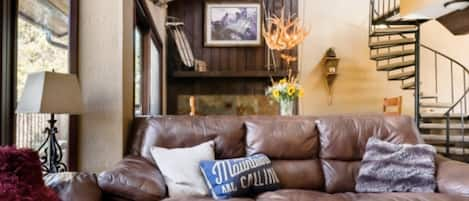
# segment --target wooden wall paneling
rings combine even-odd
[[[203,49],[203,37],[204,39],[203,32],[199,28],[204,26],[203,23],[203,12],[192,12],[192,16],[194,20],[193,25],[192,23],[192,28],[194,31],[192,34],[194,35],[193,46],[193,51],[196,58],[202,60],[206,60]],[[202,3],[198,3],[200,4],[194,4],[194,9],[200,10],[204,9]],[[191,25],[186,25],[189,26]]]
[[[209,71],[229,71],[233,72],[254,71],[266,71],[266,44],[258,47],[221,47],[209,48],[204,46],[204,18],[205,0],[192,0],[190,1],[176,1],[169,6],[168,11],[168,15],[180,18],[185,24],[185,30],[194,52],[195,58],[203,60],[207,63]],[[184,78],[172,77],[171,72],[175,69],[182,69],[179,62],[168,62],[168,97],[168,114],[176,114],[177,110],[177,99],[179,95],[218,95],[222,94],[231,95],[239,95],[244,94],[249,95],[258,94],[262,95],[266,86],[270,85],[270,79],[266,77],[264,78],[208,78],[200,77]],[[275,9],[278,15],[283,5],[282,1],[274,1],[266,0],[266,6],[270,9]],[[288,5],[288,9],[297,10],[297,0],[286,0]],[[170,51],[167,58],[171,58],[171,54],[178,53],[175,51]],[[259,0],[246,0],[246,2],[259,2]],[[175,45],[168,43],[169,46]],[[167,48],[171,50],[172,46]],[[296,54],[296,50],[292,53]],[[293,66],[296,70],[296,65]]]
[[[263,47],[261,47],[260,50],[256,51],[254,55],[255,55],[255,59],[256,67],[255,65],[256,70],[262,71],[263,70],[268,70],[266,66],[266,57],[265,59],[266,49]]]
[[[228,51],[229,63],[229,71],[236,71],[237,69],[237,62],[238,54],[237,56],[238,50],[236,49],[234,50],[233,50],[229,52]]]

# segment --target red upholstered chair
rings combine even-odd
[[[41,166],[38,154],[30,149],[19,149],[12,147],[0,147],[0,201],[59,201],[59,199],[55,192],[45,186],[42,176]]]

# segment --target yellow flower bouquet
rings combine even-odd
[[[277,102],[280,103],[281,115],[293,115],[294,103],[296,99],[303,96],[304,90],[300,84],[299,84],[297,78],[292,77],[282,79],[278,82],[272,81],[272,85],[266,89],[266,96],[270,97]]]

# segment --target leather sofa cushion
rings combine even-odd
[[[373,136],[381,140],[397,144],[415,144],[424,142],[420,139],[418,131],[410,117],[394,116],[368,115],[364,115],[362,116],[344,116],[328,117],[322,118],[316,121],[320,136],[320,145],[321,143],[320,157],[324,159],[350,161],[355,160],[361,160],[364,154],[368,139]]]
[[[163,177],[158,169],[150,162],[140,157],[128,156],[121,161],[111,170],[103,172],[98,176],[98,183],[101,189],[106,193],[111,195],[111,196],[123,198],[136,201],[147,201],[160,200],[166,196],[166,189]]]
[[[261,153],[265,154],[272,159],[284,159],[282,160],[291,159],[291,160],[298,159],[312,159],[317,158],[319,147],[319,140],[317,131],[314,120],[302,119],[286,119],[274,121],[264,120],[246,121],[246,127],[247,131],[246,138],[246,146],[247,154],[250,155]]]
[[[437,164],[438,168],[437,173],[437,183],[439,192],[448,194],[455,195],[463,196],[469,198],[469,164],[455,161],[439,156],[437,159]]]
[[[208,197],[179,197],[177,198],[168,198],[161,201],[216,201],[212,198]],[[224,200],[225,201],[254,201],[254,199],[250,198],[233,198]]]
[[[349,193],[330,194],[322,192],[303,190],[296,190],[291,189],[287,190],[281,190],[273,192],[268,192],[260,195],[255,199],[258,201],[469,201],[469,198],[444,194],[432,193],[387,193],[371,194]]]
[[[132,141],[129,154],[141,156],[154,163],[153,159],[150,152],[151,147],[155,146],[169,148],[178,148],[191,147],[211,140],[215,140],[215,155],[217,159],[224,159],[241,157],[245,156],[245,136],[244,121],[242,118],[223,116],[215,117],[210,117],[168,116],[163,117],[145,118],[138,118],[134,123]]]
[[[258,201],[348,201],[346,200],[340,196],[329,194],[322,192],[306,190],[297,190],[289,189],[287,190],[280,190],[273,192],[268,192],[260,195],[255,199]]]
[[[445,194],[435,193],[372,193],[368,194],[360,193],[345,193],[341,194],[335,194],[344,200],[351,201],[469,201],[469,198],[462,197]]]
[[[280,180],[281,186],[284,189],[300,189],[319,190],[323,189],[324,185],[324,179],[321,166],[320,161],[316,159],[317,160],[279,160],[273,161],[273,167],[276,173]]]
[[[97,183],[97,180],[95,175],[91,173],[65,172],[63,173],[48,174],[44,178],[45,184],[56,192],[62,201],[78,201],[82,200],[93,201],[101,201],[102,197],[102,193]]]
[[[324,174],[325,182],[325,191],[328,193],[354,192],[355,192],[356,179],[358,175],[361,163],[358,161],[348,161],[326,160],[322,160],[322,166]]]

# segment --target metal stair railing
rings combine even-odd
[[[399,12],[400,4],[400,0],[370,0],[370,13],[369,28],[370,34],[374,31],[374,26],[379,19],[388,15],[396,14]]]
[[[374,37],[378,41],[384,38],[377,36],[373,37],[372,35],[376,30],[376,26],[385,26],[389,27],[393,24],[388,24],[387,19],[391,17],[399,14],[400,10],[400,0],[370,0],[369,33],[369,44],[371,44]],[[409,24],[415,25],[417,29],[415,32],[415,44],[414,48],[415,52],[415,61],[414,68],[415,74],[414,78],[415,92],[415,101],[414,105],[415,111],[415,122],[418,127],[420,123],[420,112],[419,114],[420,106],[420,61],[419,57],[420,53],[420,27],[418,22]],[[391,40],[391,36],[389,35],[383,37],[387,40]],[[403,38],[407,38],[406,34],[398,34]],[[404,80],[402,80],[400,85],[404,85]],[[392,48],[387,48],[387,51],[390,52]],[[376,52],[379,53],[381,49],[376,49]],[[373,51],[370,51],[370,58],[372,55]],[[402,62],[405,62],[404,57],[402,57]],[[400,70],[404,73],[404,68]],[[404,51],[404,46],[402,46],[402,50]],[[388,70],[388,78],[390,74]],[[389,65],[390,60],[388,60]]]
[[[370,12],[371,16],[371,21],[373,22],[377,22],[381,18],[386,18],[396,14],[399,13],[400,4],[400,0],[370,0],[370,7],[372,12]]]
[[[447,155],[450,155],[451,139],[450,141],[451,131],[459,131],[462,137],[462,153],[464,157],[469,157],[465,155],[465,129],[466,125],[465,122],[469,119],[468,112],[469,87],[467,85],[467,76],[469,76],[469,69],[454,59],[438,51],[420,43],[420,28],[419,24],[425,21],[416,20],[416,21],[413,25],[417,26],[417,30],[415,34],[416,41],[415,50],[415,112],[417,126],[420,122],[420,73],[421,51],[430,51],[433,55],[434,60],[435,84],[435,101],[439,104],[439,84],[444,80],[450,80],[451,99],[450,106],[443,114],[443,116],[446,120],[445,132],[446,136],[446,142],[445,146]],[[383,38],[372,35],[376,30],[377,27],[382,26],[389,27],[396,24],[391,21],[387,21],[389,18],[399,14],[400,8],[400,0],[370,0],[369,33],[369,44],[371,44],[373,39],[380,41]],[[445,62],[449,64],[449,69],[450,73],[449,78],[439,74],[439,62],[441,58],[445,59]],[[459,68],[462,73],[455,76],[455,68]],[[461,94],[460,91],[463,91],[462,96],[457,96],[457,94]],[[398,34],[405,38],[406,34]],[[461,121],[458,123],[454,124],[454,121]],[[455,77],[459,79],[457,83]],[[389,36],[385,39],[390,40]],[[371,57],[372,52],[370,52]]]
[[[438,81],[441,79],[438,72],[438,58],[443,58],[449,62],[450,71],[450,75],[449,79],[450,81],[451,97],[451,106],[444,112],[445,122],[445,130],[446,136],[445,151],[447,155],[450,155],[451,153],[450,149],[451,145],[450,139],[451,135],[451,130],[459,130],[460,134],[462,137],[462,155],[467,162],[466,153],[464,142],[465,144],[465,123],[467,119],[468,115],[468,105],[469,87],[467,87],[467,78],[469,75],[469,69],[461,63],[452,58],[447,55],[440,52],[425,45],[421,44],[420,46],[427,50],[431,51],[433,53],[435,65],[434,64],[435,78],[435,91],[437,96],[438,97]],[[456,100],[456,87],[454,71],[454,67],[459,67],[463,72],[461,76],[462,84],[462,89],[465,92]],[[452,118],[460,122],[456,124],[460,126],[457,128],[452,128],[451,120]],[[436,100],[438,103],[438,98],[437,98]]]

